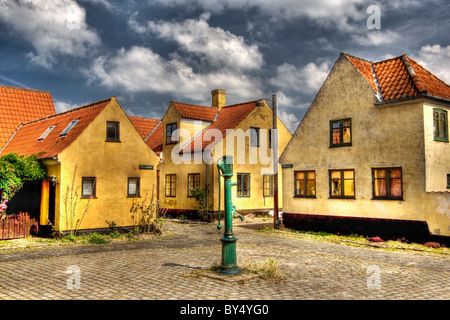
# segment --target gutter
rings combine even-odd
[[[406,101],[416,99],[423,98],[427,98],[438,101],[448,103],[450,104],[450,99],[445,98],[432,95],[425,92],[414,96],[412,96],[403,98],[388,100],[381,101],[379,102],[375,102],[374,105],[383,105],[391,103]]]

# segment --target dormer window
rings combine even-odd
[[[67,127],[60,133],[60,137],[62,137],[68,134],[72,129],[79,121],[81,119],[78,119],[71,121]]]
[[[39,142],[43,141],[48,135],[56,126],[57,125],[53,125],[46,129],[46,130],[38,139]]]
[[[107,121],[106,126],[106,141],[109,142],[120,142],[120,122],[112,121]]]

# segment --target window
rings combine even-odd
[[[96,198],[96,178],[94,177],[82,177],[82,191],[81,198]]]
[[[347,198],[354,199],[355,195],[355,189],[354,170],[330,170],[330,198]]]
[[[237,197],[249,197],[250,195],[250,174],[248,173],[238,173],[237,176]]]
[[[173,131],[174,132],[175,132],[177,128],[177,123],[166,124],[166,144],[174,144],[178,141],[177,137],[172,138]]]
[[[106,141],[111,142],[120,142],[120,123],[115,121],[107,121],[106,124]]]
[[[79,121],[79,119],[75,120],[74,120],[70,122],[64,130],[60,133],[60,137],[67,135],[71,130]]]
[[[330,147],[352,146],[351,123],[351,119],[344,119],[342,120],[336,120],[330,121]]]
[[[447,112],[444,110],[437,109],[433,109],[433,120],[434,136],[434,140],[437,141],[443,141],[447,142],[449,141],[448,136],[448,121]]]
[[[174,174],[167,174],[166,177],[166,197],[175,197],[176,195],[176,175]]]
[[[130,197],[139,197],[140,195],[140,178],[138,177],[129,177],[128,180],[127,196]]]
[[[373,181],[373,199],[402,199],[402,172],[401,168],[378,168],[376,169],[372,169]]]
[[[196,173],[192,174],[188,174],[188,197],[193,197],[194,195],[192,190],[190,189],[193,189],[197,187],[200,187],[200,175],[199,173]]]
[[[294,174],[295,183],[294,190],[294,197],[316,197],[316,190],[315,171],[295,171]]]
[[[447,174],[447,188],[450,189],[450,174]]]
[[[46,130],[38,139],[38,141],[43,141],[48,135],[56,126],[57,125],[53,125],[48,128]]]
[[[260,128],[256,127],[251,127],[250,130],[250,146],[255,147],[259,147],[260,145]]]
[[[274,175],[263,175],[263,196],[266,197],[272,197],[274,194]]]

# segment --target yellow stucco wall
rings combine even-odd
[[[292,164],[292,168],[282,169],[283,181],[283,212],[310,214],[415,220],[426,221],[432,234],[450,235],[450,224],[448,194],[426,194],[426,169],[425,152],[430,150],[425,148],[429,133],[424,134],[424,112],[427,119],[428,107],[424,105],[423,99],[411,100],[394,104],[374,105],[376,101],[372,89],[359,73],[345,58],[341,57],[336,63],[280,159],[281,164]],[[372,168],[402,167],[403,201],[395,200],[373,200]],[[355,199],[330,199],[329,173],[330,169],[355,169]],[[330,148],[330,120],[352,118],[352,146],[346,147]],[[294,174],[295,170],[316,170],[316,198],[294,198]],[[435,166],[428,161],[430,168]]]
[[[91,205],[81,224],[80,229],[105,228],[109,225],[104,221],[114,222],[119,226],[128,226],[133,225],[130,212],[133,199],[143,201],[146,195],[151,198],[153,188],[156,184],[156,169],[159,159],[156,155],[145,143],[139,135],[118,103],[113,99],[74,142],[59,155],[58,159],[60,163],[59,194],[58,200],[60,204],[57,219],[59,223],[60,230],[66,230],[66,217],[64,201],[64,196],[71,194],[66,189],[71,186],[74,175],[75,166],[77,166],[75,177],[75,186],[78,190],[77,218],[81,217],[86,205],[90,200]],[[95,200],[80,199],[82,177],[97,177]],[[120,121],[120,142],[105,142],[106,136],[106,121]],[[141,198],[127,198],[127,191],[128,177],[140,177],[140,192]],[[140,170],[138,165],[154,165],[154,170]]]
[[[189,173],[200,173],[200,186],[205,188],[207,176],[208,176],[209,192],[209,203],[214,211],[218,211],[218,175],[216,163],[217,159],[222,155],[227,154],[225,141],[222,141],[216,145],[213,151],[214,164],[207,165],[202,159],[201,163],[189,162],[184,162],[180,164],[176,164],[171,161],[171,152],[174,145],[164,146],[163,153],[163,161],[158,167],[161,173],[160,184],[160,204],[162,208],[178,209],[185,210],[196,210],[197,204],[194,198],[188,198],[187,193],[188,192],[187,181]],[[259,156],[259,148],[249,146],[249,140],[247,139],[244,148],[240,147],[236,141],[234,147],[233,156],[235,160],[233,182],[236,182],[237,173],[250,173],[250,197],[236,197],[236,187],[233,187],[232,198],[233,202],[236,206],[237,210],[250,210],[269,209],[273,208],[273,197],[263,197],[263,177],[261,172],[261,168],[271,166],[271,164],[262,165]],[[242,130],[244,133],[252,127],[258,127],[262,129],[267,129],[272,128],[272,110],[266,103],[264,106],[258,107],[243,120],[236,128]],[[176,197],[165,197],[165,178],[166,174],[177,174],[177,188]],[[279,155],[283,151],[292,135],[290,133],[279,119],[277,123],[279,134]],[[181,123],[180,127],[186,126],[174,108],[170,106],[162,120],[164,125],[175,122]],[[237,163],[238,151],[238,147],[240,152],[244,151],[246,161],[243,165]],[[249,164],[248,156],[251,149],[256,152],[256,164]],[[279,188],[281,190],[282,181],[281,173],[279,176]],[[281,205],[282,194],[280,190],[279,193],[279,202]],[[271,157],[271,149],[268,149],[266,155]],[[197,155],[203,158],[199,152]]]

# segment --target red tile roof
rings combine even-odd
[[[381,101],[387,102],[417,97],[418,96],[430,96],[447,99],[450,99],[450,86],[438,78],[414,60],[406,55],[404,55],[390,59],[377,62],[371,62],[347,54],[343,54],[355,67],[368,82],[372,88],[378,95]]]
[[[201,146],[201,150],[205,150],[206,147],[211,148],[221,140],[221,139],[216,140],[214,136],[211,136],[211,140],[207,139],[208,133],[212,135],[213,129],[221,131],[221,137],[224,138],[227,133],[227,129],[233,129],[253,111],[257,107],[258,101],[250,101],[252,102],[247,102],[223,107],[219,112],[217,119],[208,127],[203,132],[193,139],[191,141],[189,144],[183,147],[182,151],[186,151],[187,146],[190,145],[190,151],[201,151],[196,149],[197,145]]]
[[[155,128],[161,120],[159,119],[148,118],[144,117],[134,116],[128,116],[128,117],[142,138],[145,139]]]
[[[0,150],[15,131],[20,124],[51,115],[55,114],[55,110],[50,92],[6,86],[0,84]]]
[[[163,144],[163,126],[161,120],[153,130],[145,139],[146,144],[157,154],[161,153],[162,152]]]
[[[38,156],[38,158],[47,158],[56,156],[70,145],[111,101],[114,97],[100,101],[61,113],[43,118],[23,124],[14,134],[14,135],[1,152],[3,154],[14,152],[20,155],[29,155],[33,154]],[[72,121],[79,119],[78,123],[64,136],[60,138],[60,134]],[[41,141],[37,140],[51,125],[56,127]]]
[[[180,113],[181,117],[190,119],[206,121],[213,122],[218,112],[218,108],[198,105],[183,103],[181,102],[171,101],[171,103],[176,109]]]

